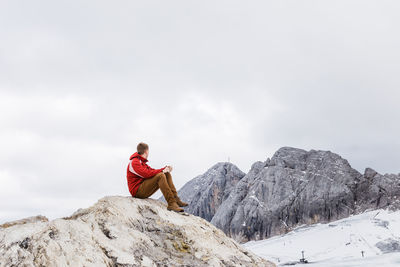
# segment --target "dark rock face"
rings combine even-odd
[[[400,175],[389,174],[381,175],[368,167],[363,175],[353,169],[347,161],[336,154],[329,151],[314,150],[306,151],[301,149],[289,147],[282,147],[272,157],[264,162],[260,161],[254,163],[248,174],[239,179],[230,179],[227,184],[223,179],[231,176],[223,175],[223,171],[218,175],[206,175],[207,179],[197,177],[188,183],[179,191],[179,195],[190,202],[188,212],[203,217],[222,230],[229,236],[240,242],[263,239],[290,231],[294,226],[337,220],[365,210],[388,207],[400,208]]]
[[[400,174],[386,174],[382,175],[378,173],[374,170],[370,168],[366,168],[363,176],[357,187],[357,210],[362,211],[371,208],[379,208],[388,207],[392,209],[396,210],[400,209]]]
[[[221,204],[228,196],[229,194],[236,185],[246,174],[233,164],[226,162],[221,162],[216,164],[206,171],[205,173],[194,178],[184,185],[178,192],[179,197],[190,205],[184,208],[186,212],[199,216],[209,221],[210,221]],[[163,196],[158,199],[165,201]]]

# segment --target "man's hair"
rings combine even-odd
[[[148,151],[149,146],[145,143],[141,142],[137,145],[137,150],[138,154],[142,155],[147,149]]]

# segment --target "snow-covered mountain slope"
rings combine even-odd
[[[304,250],[304,258],[314,267],[345,266],[386,266],[400,266],[400,211],[392,212],[382,209],[370,211],[343,219],[325,224],[317,224],[299,227],[292,231],[286,234],[259,241],[250,241],[242,245],[256,254],[276,263],[279,266],[297,262],[298,264]]]
[[[202,218],[192,215],[185,216],[166,209],[165,203],[152,199],[143,199],[121,196],[108,196],[101,199],[91,207],[84,209],[80,209],[70,216],[50,221],[42,215],[0,225],[0,267],[7,266],[134,266],[261,266],[271,266],[275,265],[245,249],[214,226]]]

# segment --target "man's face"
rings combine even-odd
[[[145,158],[148,158],[149,152],[148,148],[147,150],[145,150],[144,154],[143,154]]]

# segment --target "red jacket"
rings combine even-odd
[[[136,152],[130,156],[130,161],[127,168],[127,182],[129,191],[133,197],[136,193],[141,183],[146,179],[152,177],[158,173],[162,172],[165,167],[158,169],[154,169],[147,165],[148,160]]]

